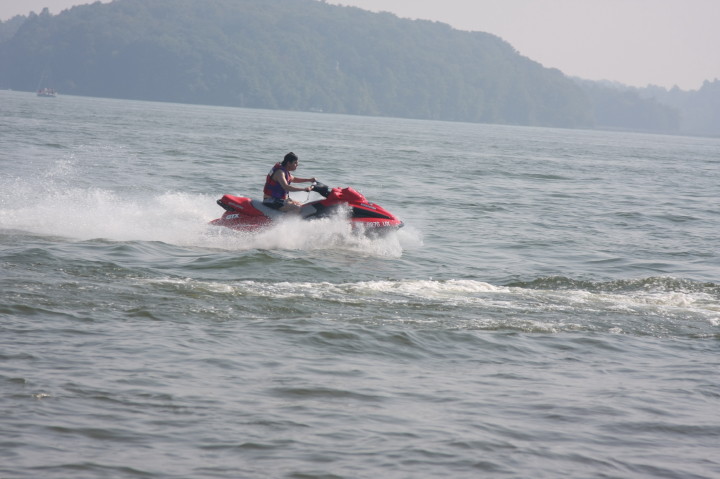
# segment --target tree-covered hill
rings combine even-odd
[[[73,8],[53,16],[46,11],[0,24],[0,89],[33,90],[44,75],[53,83],[48,85],[65,94],[295,110],[318,110],[341,113],[478,122],[567,127],[616,127],[617,119],[630,111],[637,118],[618,127],[659,131],[677,131],[677,110],[640,96],[631,102],[621,101],[598,122],[598,100],[603,94],[593,94],[555,69],[548,69],[516,52],[508,43],[490,33],[457,31],[442,23],[401,19],[389,13],[372,13],[357,8],[331,5],[315,0],[118,0]]]
[[[720,80],[716,79],[712,81],[705,81],[701,88],[696,91],[683,91],[676,87],[669,90],[660,87],[650,86],[636,91],[644,98],[649,98],[676,109],[680,116],[680,132],[697,135],[720,137]]]

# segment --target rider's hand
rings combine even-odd
[[[312,191],[312,187],[310,186],[308,187],[306,187],[305,190],[306,192],[310,192]]]

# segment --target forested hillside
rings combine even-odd
[[[676,108],[660,105],[655,100],[637,96],[627,103],[612,91],[591,92],[555,69],[548,69],[516,52],[510,44],[491,34],[459,31],[441,23],[401,19],[389,13],[371,13],[357,8],[331,5],[315,0],[118,0],[73,8],[54,16],[46,11],[0,24],[0,88],[34,90],[42,77],[62,94],[68,94],[235,106],[494,123],[570,127],[612,127],[671,132],[681,129]],[[608,98],[618,100],[612,108],[602,112]]]
[[[649,98],[676,109],[680,116],[680,133],[720,137],[720,80],[715,79],[714,81],[705,81],[698,91],[683,91],[676,87],[669,90],[658,87],[649,87],[637,90],[638,94],[645,98]]]

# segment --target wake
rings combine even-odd
[[[216,204],[216,196],[175,192],[150,195],[121,193],[99,188],[79,188],[57,185],[45,178],[40,185],[16,179],[3,181],[0,196],[0,229],[17,230],[39,235],[63,237],[81,241],[99,239],[121,242],[132,241],[156,241],[179,246],[241,251],[257,249],[274,250],[321,250],[325,249],[346,250],[373,256],[400,257],[407,246],[419,246],[422,242],[420,232],[408,227],[381,237],[373,238],[354,232],[348,222],[341,218],[327,218],[305,221],[295,217],[289,217],[267,228],[251,233],[234,231],[223,227],[210,225],[210,221],[220,216],[222,211]]]

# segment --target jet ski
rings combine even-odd
[[[306,220],[334,217],[338,215],[346,215],[355,231],[361,231],[367,233],[382,233],[398,229],[403,226],[403,222],[396,216],[377,204],[369,202],[361,193],[350,187],[342,188],[330,188],[326,185],[315,181],[312,185],[312,191],[318,193],[323,198],[305,203],[301,206],[299,217]],[[268,226],[284,217],[292,217],[295,213],[285,213],[267,206],[260,200],[226,194],[216,202],[225,210],[221,217],[209,222],[214,225],[226,227],[240,231],[255,231]]]

